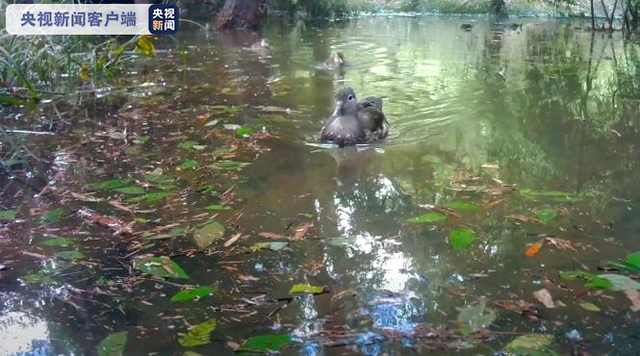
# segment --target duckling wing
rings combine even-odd
[[[372,107],[382,112],[382,97],[367,97],[362,101],[358,103],[358,105],[360,109],[370,107]]]

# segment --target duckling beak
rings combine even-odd
[[[333,115],[336,116],[340,115],[343,111],[343,108],[344,102],[340,100],[338,100],[337,102],[336,100],[335,109]]]

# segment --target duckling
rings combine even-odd
[[[340,52],[334,52],[328,59],[324,61],[324,66],[326,69],[333,70],[343,67],[345,63],[343,54]]]
[[[266,39],[262,37],[261,41],[255,43],[251,45],[250,49],[256,51],[260,51],[265,49],[269,47],[269,45]]]
[[[320,140],[324,142],[328,142],[337,144],[341,147],[358,144],[375,142],[385,138],[388,134],[389,126],[381,110],[382,106],[382,102],[381,98],[367,98],[363,103],[358,103],[354,91],[351,87],[347,87],[340,90],[336,95],[336,104],[334,112],[325,122],[322,128],[320,136]]]
[[[365,136],[365,142],[370,143],[381,140],[387,137],[389,129],[389,125],[383,112],[382,111],[382,97],[368,97],[358,104],[358,119],[362,126]]]
[[[460,28],[465,31],[471,31],[473,27],[473,25],[468,23],[464,23],[460,25]]]

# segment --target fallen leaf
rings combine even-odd
[[[314,286],[307,284],[297,284],[293,286],[292,286],[289,292],[289,294],[299,293],[303,293],[320,294],[324,292],[324,287],[320,286]]]
[[[295,228],[295,233],[292,239],[293,241],[297,241],[302,239],[307,233],[312,226],[313,228],[313,223],[311,222],[307,222],[309,223],[304,223]]]
[[[224,243],[224,247],[228,247],[232,245],[236,242],[242,237],[242,233],[238,233],[234,235],[228,240]]]
[[[532,244],[525,250],[524,254],[525,256],[530,258],[535,256],[540,250],[544,243],[545,239],[543,238]]]
[[[548,238],[545,238],[546,242],[547,242],[560,249],[565,250],[571,250],[575,252],[577,252],[577,251],[572,245],[570,241],[564,239],[558,238],[546,237]]]
[[[257,234],[259,235],[259,236],[270,239],[289,239],[289,237],[287,236],[275,233],[267,232],[261,232]]]
[[[543,289],[536,291],[533,293],[535,298],[548,308],[555,308],[556,306],[551,295],[547,289],[543,288]]]
[[[640,311],[640,292],[636,290],[632,289],[625,289],[624,292],[628,299],[631,301],[632,304],[629,309],[635,312]]]
[[[581,307],[587,310],[597,312],[601,310],[599,307],[592,303],[588,302],[584,302],[579,304]]]

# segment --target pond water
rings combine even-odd
[[[247,49],[261,37],[253,34],[217,34],[201,30],[182,30],[177,38],[157,41],[158,57],[132,60],[119,84],[93,92],[83,90],[30,111],[8,113],[2,124],[23,129],[20,119],[50,117],[54,125],[37,127],[57,134],[22,137],[40,175],[19,179],[2,178],[2,207],[17,211],[16,220],[4,223],[0,243],[0,355],[96,355],[99,344],[110,335],[113,343],[126,332],[125,354],[183,355],[187,350],[205,355],[234,355],[234,348],[261,349],[260,337],[245,345],[250,336],[267,335],[267,346],[285,355],[507,354],[636,354],[640,346],[640,326],[635,283],[640,267],[627,260],[626,269],[611,263],[639,250],[640,97],[638,45],[624,41],[621,34],[588,33],[581,22],[522,19],[496,24],[482,18],[382,17],[321,24],[272,20],[263,32],[271,47],[256,52]],[[392,134],[383,145],[341,149],[316,144],[321,123],[332,111],[335,92],[343,86],[352,86],[360,97],[382,95]],[[215,318],[217,325],[201,346],[184,347],[178,339],[191,327]],[[215,294],[177,303],[170,298],[187,286],[213,286]],[[341,71],[327,71],[315,67],[334,51],[343,52],[348,65]],[[289,293],[298,284],[320,287],[310,293]],[[170,256],[174,264],[150,257]],[[460,28],[463,22],[474,25],[469,32]]]

